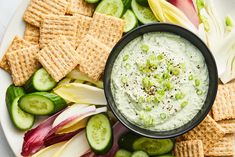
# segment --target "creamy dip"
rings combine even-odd
[[[201,109],[205,101],[208,89],[209,80],[208,75],[208,70],[204,58],[198,49],[188,41],[181,37],[171,33],[157,32],[155,33],[147,33],[133,40],[125,46],[118,56],[114,63],[111,78],[111,90],[117,107],[124,116],[132,123],[148,130],[159,131],[171,130],[179,127],[190,121]]]

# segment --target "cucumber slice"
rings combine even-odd
[[[104,154],[108,152],[111,149],[113,142],[112,130],[110,122],[107,116],[103,114],[98,114],[93,116],[88,120],[86,128],[86,134],[88,142],[92,150],[97,154]]]
[[[19,108],[18,105],[18,100],[19,100],[21,96],[25,94],[24,89],[21,87],[16,87],[13,85],[12,85],[8,87],[6,94],[6,103],[11,120],[16,128],[23,131],[30,129],[33,125],[35,120],[35,118],[33,115],[26,113]]]
[[[126,150],[122,149],[121,149],[116,152],[114,157],[131,157],[132,153]]]
[[[121,136],[119,139],[118,144],[120,148],[125,149],[132,152],[133,151],[134,151],[133,147],[132,146],[135,141],[141,137],[141,136],[138,135],[131,132],[128,132],[122,135]]]
[[[142,151],[135,151],[132,155],[131,157],[149,157],[149,156],[146,152]]]
[[[138,4],[139,4],[143,6],[148,6],[148,1],[146,0],[136,0]]]
[[[54,87],[56,86],[56,82],[48,73],[44,68],[40,68],[42,69],[37,70],[34,74],[27,82],[24,86],[25,89],[27,93],[38,91],[49,91]]]
[[[65,100],[60,97],[59,96],[52,93],[44,92],[34,92],[36,93],[27,94],[21,97],[19,101],[19,107],[24,111],[31,114],[36,115],[50,115],[55,113],[67,107]]]
[[[138,139],[133,143],[133,149],[136,150],[141,150],[147,152],[150,156],[159,155],[165,154],[171,151],[172,150],[174,145],[172,140],[168,139],[152,139],[144,137],[142,137]]]
[[[140,5],[135,1],[137,0],[132,0],[131,6],[133,11],[135,14],[137,18],[141,23],[145,24],[157,22],[157,20],[149,7],[145,7]]]
[[[23,131],[28,130],[33,126],[35,119],[36,118],[32,115],[21,110],[18,105],[18,101],[20,98],[21,97],[16,97],[18,98],[15,98],[11,106],[10,113],[11,111],[11,118],[15,127]]]
[[[124,11],[122,12],[126,12],[131,6],[131,0],[122,0],[124,7]]]
[[[92,3],[91,4],[99,2],[101,0],[84,0],[88,3]]]
[[[101,13],[108,15],[117,17],[121,17],[122,14],[124,9],[124,4],[123,6],[122,0],[102,0],[98,5],[95,11]]]
[[[124,15],[122,16],[122,20],[123,18],[125,22],[124,31],[124,32],[128,32],[136,27],[138,23],[138,21],[135,15],[132,11],[128,9]]]

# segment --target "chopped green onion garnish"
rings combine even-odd
[[[164,94],[165,96],[165,91],[163,90],[157,90],[157,92],[158,94],[163,96]]]
[[[175,99],[178,100],[183,99],[185,96],[185,94],[181,92],[177,93],[176,92]]]
[[[149,51],[149,46],[146,44],[142,44],[141,46],[141,50],[146,53]]]
[[[158,63],[157,58],[155,55],[153,55],[149,56],[149,58],[147,60],[147,66],[150,67],[157,68]]]
[[[155,96],[153,100],[154,103],[160,103],[161,99],[159,98],[161,97]]]
[[[176,67],[177,68],[173,68],[172,71],[173,75],[178,76],[180,73],[180,69]]]
[[[143,73],[148,73],[152,71],[147,67],[147,66],[139,64],[137,64],[139,71],[141,71]]]
[[[164,72],[162,78],[165,79],[171,78],[170,77],[170,75],[169,74],[165,72],[165,74]]]
[[[193,80],[193,75],[191,75],[187,78],[190,80]]]
[[[142,85],[143,83],[144,88],[149,88],[153,85],[149,78],[148,77],[144,77],[142,80]]]
[[[159,79],[160,77],[160,75],[159,74],[155,74],[153,77],[156,79]]]
[[[163,85],[165,90],[170,90],[174,87],[173,86],[169,81],[166,81],[166,83],[165,81]]]
[[[202,95],[203,93],[203,91],[199,89],[196,90],[197,95]]]
[[[200,81],[201,80],[197,79],[195,81],[195,86],[200,86]]]
[[[129,59],[129,55],[125,55],[123,58],[123,61],[127,61]]]
[[[185,101],[180,104],[181,108],[183,108],[187,106],[188,105],[188,101]]]
[[[125,63],[125,67],[128,71],[131,67],[131,66],[128,62],[126,65]]]
[[[159,54],[157,57],[157,58],[159,61],[163,59],[164,59],[164,55],[163,54]]]

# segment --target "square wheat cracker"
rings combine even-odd
[[[34,46],[29,46],[26,48],[20,49],[6,54],[6,57],[8,61],[10,68],[14,84],[17,86],[21,86],[25,84],[26,82],[40,66],[39,62],[36,60],[36,56],[39,51],[39,46],[37,45],[32,45]]]
[[[222,127],[225,131],[226,134],[235,134],[235,120],[233,119],[229,120],[225,120],[219,121],[217,122],[221,127],[222,125]]]
[[[37,58],[42,65],[47,71],[54,79],[54,80],[58,82],[77,66],[78,62],[78,57],[77,53],[74,48],[66,38],[62,36],[57,39],[56,39],[51,42],[46,46],[38,53]]]
[[[54,15],[46,15],[41,24],[40,31],[40,48],[42,48],[44,47],[53,40],[58,38],[61,36],[65,36],[71,43],[74,47],[75,49],[75,45],[77,36],[76,37],[77,27],[78,22],[76,16]]]
[[[224,85],[219,85],[218,88],[217,96],[214,104],[212,108],[213,118],[217,121],[229,119],[235,119],[235,81],[232,82]]]
[[[67,7],[67,0],[31,0],[31,1],[24,14],[24,17],[23,17],[25,21],[37,27],[40,27],[40,24],[45,15],[49,14],[58,15],[65,15],[65,14]]]
[[[76,47],[80,44],[81,41],[85,36],[87,34],[90,27],[91,21],[92,23],[92,18],[87,16],[79,15],[78,14],[76,15],[78,22],[77,34]]]
[[[79,14],[87,16],[92,16],[92,15],[94,11],[94,5],[92,4],[88,4],[90,3],[85,2],[85,0],[68,0],[68,4],[67,13],[69,14],[76,15],[74,14]]]
[[[234,146],[234,142],[235,138],[234,139],[234,134],[229,134],[227,135],[221,139],[216,142],[213,147],[209,148],[207,152],[205,152],[205,155],[208,156],[219,156],[223,157],[228,156],[234,156],[235,154]]]
[[[201,140],[192,140],[188,141],[176,142],[174,149],[174,151],[175,157],[204,157],[203,146],[203,144]]]
[[[17,36],[15,36],[7,50],[3,56],[0,62],[0,67],[5,70],[5,71],[10,72],[10,68],[7,61],[6,54],[13,52],[11,51],[19,50],[25,48],[26,48],[31,45],[28,41],[24,40]]]
[[[185,140],[202,140],[205,153],[209,148],[213,147],[214,143],[220,139],[225,135],[225,133],[223,129],[220,125],[216,123],[214,119],[213,120],[210,116],[206,116],[206,118],[196,127],[194,129],[183,135],[182,135]]]
[[[91,24],[90,29],[88,33],[89,34],[94,37],[98,39],[104,44],[110,47],[111,48],[121,39],[123,32],[124,26],[124,22],[122,19],[110,16],[103,14],[98,13],[94,13],[93,20]]]
[[[109,54],[111,50],[110,48],[100,42],[100,41],[89,35],[86,35],[86,36],[79,45],[76,51],[79,55],[80,62],[79,65],[79,70],[84,73],[86,74],[92,79],[96,81],[101,77],[101,73],[102,74]]]
[[[28,23],[26,23],[26,26],[24,34],[24,40],[28,41],[33,44],[39,44],[40,31],[39,28],[32,25]]]

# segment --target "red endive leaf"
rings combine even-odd
[[[52,129],[52,125],[55,119],[61,112],[58,113],[50,117],[42,122],[35,128],[30,130],[26,133],[25,133],[24,137],[24,141],[23,143],[21,155],[24,156],[29,156],[35,153],[39,150],[44,147],[44,139],[50,131]]]
[[[69,133],[61,134],[55,134],[55,133],[49,136],[44,139],[44,144],[46,147],[60,142],[69,140],[81,131],[84,129],[79,129],[81,130],[77,130]]]
[[[169,2],[178,8],[185,13],[185,14],[193,24],[197,27],[198,27],[199,23],[199,18],[197,12],[195,8],[192,0],[168,0],[168,2]]]

